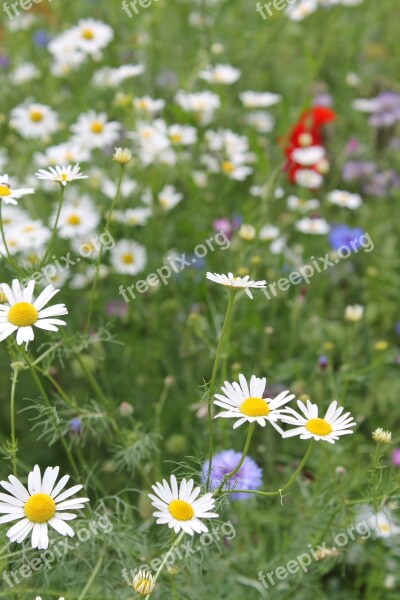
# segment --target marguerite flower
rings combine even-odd
[[[101,148],[114,144],[120,136],[120,124],[114,121],[107,122],[107,115],[104,113],[96,113],[93,109],[87,112],[79,115],[77,122],[70,127],[73,133],[73,141],[81,144],[88,149]]]
[[[228,275],[223,274],[219,274],[207,272],[206,278],[214,282],[231,288],[235,288],[239,290],[245,290],[246,293],[252,300],[253,298],[250,288],[262,289],[266,287],[266,280],[256,281],[250,280],[248,274],[244,277],[234,277],[232,273],[228,273]]]
[[[5,175],[0,176],[0,200],[6,202],[4,203],[9,204],[18,205],[16,200],[20,198],[25,195],[33,194],[36,191],[32,188],[24,188],[14,189],[11,185],[7,174],[3,174]]]
[[[153,506],[157,509],[153,514],[157,519],[157,524],[166,524],[177,533],[182,530],[190,535],[197,533],[207,532],[209,530],[200,519],[218,518],[218,514],[210,511],[214,508],[215,502],[210,492],[198,498],[201,491],[200,487],[194,487],[194,481],[183,479],[179,487],[175,476],[171,475],[169,484],[164,478],[162,483],[157,482],[152,487],[156,495],[149,494]]]
[[[53,181],[62,185],[65,186],[70,182],[75,180],[88,178],[88,176],[84,175],[80,172],[80,167],[78,163],[74,165],[49,167],[49,170],[41,169],[36,173],[36,177],[41,180]]]
[[[44,138],[56,132],[59,128],[58,115],[49,106],[37,103],[25,104],[16,107],[11,111],[10,120],[10,126],[16,130],[24,139],[33,139]]]
[[[294,394],[290,394],[287,390],[282,392],[272,399],[263,397],[266,386],[266,378],[259,378],[252,374],[249,386],[243,374],[239,374],[239,383],[236,382],[230,383],[227,380],[221,388],[224,394],[215,394],[214,404],[225,409],[223,412],[217,414],[215,418],[219,417],[226,418],[233,418],[237,419],[233,426],[234,430],[246,422],[252,423],[257,422],[260,426],[264,427],[267,421],[271,423],[276,430],[282,435],[283,433],[282,429],[277,425],[277,421],[281,418],[281,412],[280,408],[286,404],[294,398]]]
[[[76,510],[84,508],[84,503],[89,502],[88,498],[66,499],[82,489],[83,485],[76,485],[67,490],[62,492],[69,479],[68,475],[63,476],[56,485],[60,467],[48,467],[45,471],[42,479],[39,466],[35,465],[34,469],[29,473],[27,489],[15,476],[10,475],[7,481],[1,481],[0,486],[6,490],[9,494],[0,493],[0,513],[4,513],[0,518],[0,523],[5,523],[13,521],[17,521],[6,534],[10,541],[20,543],[32,532],[31,542],[33,548],[47,549],[49,544],[48,533],[48,525],[64,536],[74,537],[74,531],[65,521],[76,519],[76,515],[65,511]]]
[[[307,440],[313,438],[318,441],[321,440],[333,444],[343,435],[347,435],[353,433],[352,429],[356,424],[349,412],[343,414],[344,407],[338,407],[336,400],[331,403],[323,419],[318,416],[318,408],[317,404],[312,404],[309,399],[305,405],[302,401],[298,400],[297,405],[303,414],[298,413],[294,409],[290,408],[285,409],[286,414],[282,416],[282,422],[296,426],[294,429],[284,432],[283,437],[285,438],[299,435],[301,439]]]
[[[66,325],[65,321],[55,318],[59,316],[69,314],[64,304],[59,304],[44,308],[44,307],[59,290],[50,285],[46,287],[34,302],[32,302],[35,285],[35,280],[30,280],[25,289],[22,289],[18,280],[14,279],[12,283],[12,289],[5,283],[1,284],[2,290],[6,297],[8,304],[0,305],[0,341],[2,341],[17,331],[16,338],[17,344],[20,345],[25,342],[27,347],[29,342],[34,339],[34,334],[32,326],[49,331],[58,331],[58,325]]]
[[[140,570],[135,576],[133,581],[132,586],[136,593],[140,596],[149,596],[153,591],[155,587],[154,578],[150,571],[144,571]]]

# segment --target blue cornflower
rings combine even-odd
[[[351,228],[344,224],[338,224],[332,226],[328,239],[332,249],[337,250],[341,247],[345,246],[351,249],[356,249],[360,248],[359,238],[365,234],[361,228]]]
[[[260,488],[262,484],[262,470],[251,457],[246,456],[242,466],[236,475],[231,478],[223,489],[247,489],[256,490]],[[225,450],[214,455],[212,463],[210,482],[211,489],[214,490],[219,486],[224,475],[228,474],[236,468],[241,458],[241,453],[233,450]],[[247,500],[251,498],[252,494],[238,493],[234,493],[230,496],[232,500]],[[205,483],[208,471],[208,461],[202,465],[202,478]]]

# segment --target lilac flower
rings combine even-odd
[[[114,316],[123,319],[127,317],[129,311],[129,307],[127,303],[123,301],[111,301],[106,304],[106,313],[110,316]]]
[[[69,425],[70,427],[70,431],[71,435],[76,436],[77,436],[81,435],[82,431],[82,422],[80,418],[75,418],[70,421]]]
[[[372,176],[378,170],[375,164],[371,162],[359,161],[348,161],[343,165],[342,175],[342,179],[347,182],[348,181],[361,181],[366,179]]]
[[[376,107],[375,109],[369,118],[369,124],[374,127],[389,127],[395,125],[400,119],[400,95],[393,92],[384,92],[375,97]]]
[[[369,181],[362,186],[362,191],[367,194],[379,197],[384,197],[390,193],[392,189],[400,187],[400,177],[395,171],[391,170],[387,170],[377,173],[375,173]]]
[[[332,97],[327,93],[319,93],[314,96],[313,101],[313,106],[318,106],[331,107],[333,103],[332,101]]]
[[[338,224],[332,226],[329,234],[329,242],[332,249],[337,250],[341,247],[345,246],[353,250],[353,248],[356,249],[360,247],[359,239],[364,233],[361,228],[351,228],[344,224]]]
[[[400,448],[395,448],[393,451],[391,456],[392,460],[392,464],[397,467],[400,467]]]
[[[48,44],[50,38],[45,30],[40,29],[35,32],[33,36],[33,41],[36,46],[41,47],[46,47]]]
[[[224,218],[219,218],[213,221],[213,227],[215,232],[224,232],[229,239],[232,234],[232,230],[233,230],[231,222],[228,219]]]
[[[247,489],[256,490],[260,488],[262,484],[262,470],[251,457],[247,455],[238,473],[230,479],[223,489]],[[219,485],[224,475],[228,474],[236,468],[241,458],[241,453],[233,450],[225,450],[214,455],[212,463],[211,476],[211,489],[216,489]],[[250,499],[252,495],[243,493],[233,493],[230,499],[243,501]],[[202,478],[205,483],[208,471],[208,461],[202,465]]]
[[[326,355],[321,355],[318,360],[318,363],[321,370],[325,370],[327,368],[328,364],[328,359]]]

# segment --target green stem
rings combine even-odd
[[[15,269],[18,274],[23,276],[24,275],[14,258],[12,256],[9,250],[5,235],[3,220],[2,215],[2,200],[0,200],[0,227],[1,235],[3,243],[6,253],[8,261],[13,269]]]
[[[270,497],[277,496],[288,490],[297,478],[307,461],[311,453],[315,443],[315,440],[313,439],[310,444],[301,462],[294,473],[290,479],[283,487],[276,491],[272,492],[265,492],[254,490],[241,490],[236,489],[227,493],[248,493],[253,494]]]
[[[92,573],[83,590],[78,599],[78,600],[82,600],[85,598],[86,594],[89,590],[95,579],[102,565],[105,553],[105,550],[103,550],[96,564]]]
[[[225,474],[222,480],[220,485],[215,493],[217,495],[219,495],[227,482],[231,478],[238,473],[247,455],[252,437],[254,430],[255,424],[256,423],[252,422],[249,427],[246,440],[244,449],[240,460],[237,466],[229,473]]]
[[[373,503],[374,511],[377,512],[377,492],[378,488],[377,479],[378,479],[377,474],[378,466],[380,458],[380,452],[381,446],[378,442],[376,448],[372,464],[372,489]]]
[[[86,331],[90,326],[93,310],[96,291],[98,281],[99,271],[103,254],[103,245],[100,246],[99,254],[96,261],[94,278],[90,294],[90,301],[85,326]],[[122,163],[118,180],[116,193],[109,210],[106,220],[104,231],[108,232],[114,210],[120,195],[120,193],[123,175],[125,165]]]
[[[213,450],[213,416],[212,401],[218,369],[224,340],[228,331],[232,315],[232,310],[237,290],[231,288],[230,292],[228,305],[223,325],[218,344],[213,367],[208,396],[208,420],[209,442],[209,458],[207,479],[206,486],[206,490],[209,491],[212,464]]]
[[[20,367],[14,363],[12,367],[13,371],[12,381],[10,402],[11,420],[11,446],[12,458],[13,472],[14,476],[17,476],[17,460],[16,456],[17,450],[17,445],[15,429],[15,398],[16,388]]]
[[[162,563],[158,569],[154,578],[154,584],[155,584],[159,577],[169,557],[178,544],[180,543],[185,533],[186,532],[182,531],[181,532],[174,542],[169,550],[165,555],[163,560]]]
[[[55,221],[53,227],[51,235],[48,246],[42,259],[39,266],[39,269],[45,264],[47,259],[50,255],[57,233],[58,224],[61,212],[65,190],[65,186],[60,184],[60,189],[59,202]]]

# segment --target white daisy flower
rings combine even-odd
[[[294,195],[290,195],[287,201],[287,205],[290,210],[296,210],[302,213],[305,213],[312,210],[319,208],[320,204],[319,200],[315,199],[311,199],[307,200]]]
[[[161,191],[158,195],[158,200],[160,204],[164,210],[170,210],[182,201],[183,197],[181,193],[177,192],[174,187],[170,185],[166,185]]]
[[[64,239],[72,239],[78,236],[85,236],[90,232],[94,232],[100,221],[100,216],[94,204],[88,196],[82,196],[79,202],[75,201],[70,201],[64,204],[61,209],[58,224],[58,236]],[[56,217],[56,210],[50,220],[53,227]]]
[[[252,111],[245,116],[245,120],[247,124],[255,129],[260,133],[268,133],[272,131],[274,127],[275,121],[273,117],[269,113],[265,111]]]
[[[221,388],[225,395],[215,394],[214,404],[225,409],[214,417],[231,418],[237,419],[233,426],[234,430],[246,422],[252,423],[256,422],[263,428],[268,420],[281,435],[284,433],[277,423],[281,416],[281,412],[280,408],[285,405],[295,397],[287,391],[282,392],[274,398],[263,398],[266,385],[266,378],[259,378],[254,375],[251,376],[249,386],[243,374],[239,374],[239,383],[236,382],[230,383],[227,380]]]
[[[263,241],[271,241],[275,239],[280,235],[280,231],[278,227],[271,225],[267,224],[262,227],[259,232],[259,239]]]
[[[28,83],[33,80],[39,78],[42,72],[32,63],[27,62],[19,65],[14,70],[10,75],[10,81],[15,85],[22,85]]]
[[[282,416],[281,420],[285,423],[296,426],[294,429],[284,432],[283,437],[286,438],[299,435],[301,439],[307,440],[312,438],[318,441],[321,440],[333,444],[343,435],[352,434],[356,424],[349,412],[343,414],[344,407],[338,407],[336,400],[331,403],[323,419],[318,416],[318,408],[317,404],[312,404],[309,399],[305,405],[302,401],[298,400],[297,404],[303,415],[291,408],[284,409],[286,414]]]
[[[99,148],[114,145],[120,136],[120,124],[114,121],[107,122],[107,115],[104,113],[96,113],[93,109],[80,115],[77,122],[72,125],[71,129],[74,135],[73,140],[90,149]]]
[[[362,522],[366,522],[372,531],[374,538],[383,538],[385,539],[400,535],[400,527],[389,508],[385,507],[385,508],[375,513],[371,507],[367,505],[362,505],[359,512],[357,521]]]
[[[209,91],[190,93],[180,89],[175,96],[175,101],[183,110],[194,113],[201,125],[207,125],[212,119],[214,115],[214,111],[220,107],[221,103],[219,96]]]
[[[197,139],[197,130],[193,127],[185,125],[174,124],[168,127],[168,136],[171,143],[175,146],[183,145],[181,146],[191,145],[195,143]]]
[[[147,255],[145,247],[138,243],[130,240],[119,240],[111,251],[111,263],[117,273],[135,275],[140,272],[145,268],[147,261]]]
[[[153,506],[157,509],[152,515],[157,518],[157,524],[166,524],[177,533],[182,530],[190,535],[197,533],[207,532],[209,530],[200,519],[218,518],[218,514],[210,511],[214,508],[215,504],[211,493],[208,493],[199,498],[198,497],[201,491],[201,487],[194,487],[194,481],[183,479],[179,487],[175,476],[171,475],[169,484],[164,478],[162,483],[157,482],[152,488],[156,495],[149,494]]]
[[[327,195],[327,200],[333,204],[353,210],[358,208],[362,203],[362,199],[360,195],[356,193],[351,193],[347,191],[339,190],[334,190]]]
[[[145,225],[148,221],[152,213],[152,211],[148,208],[135,208],[133,209],[128,209],[124,211],[115,211],[113,214],[113,220],[119,223],[126,225],[134,226],[139,225]]]
[[[35,285],[35,280],[30,280],[25,289],[22,289],[18,280],[14,278],[11,289],[9,285],[1,283],[2,290],[8,301],[8,305],[0,305],[0,341],[2,341],[17,331],[16,338],[17,344],[20,345],[25,342],[27,347],[29,342],[34,339],[34,334],[32,326],[49,331],[58,331],[58,325],[66,325],[66,322],[54,317],[69,314],[64,304],[60,304],[54,305],[44,308],[47,303],[52,299],[59,290],[55,289],[52,285],[46,287],[34,302],[32,302]]]
[[[35,153],[34,157],[36,166],[46,168],[50,166],[55,167],[60,164],[66,164],[88,162],[91,156],[89,150],[81,147],[75,143],[67,142],[45,148],[47,149],[42,153]]]
[[[239,79],[241,74],[240,70],[233,67],[230,65],[218,64],[214,67],[209,67],[199,72],[199,77],[209,83],[227,85],[233,84]]]
[[[297,184],[303,187],[311,189],[316,189],[320,187],[323,182],[323,178],[321,174],[313,170],[309,169],[298,169],[295,173],[294,177]]]
[[[15,476],[10,475],[7,481],[1,481],[0,486],[9,494],[0,493],[0,511],[3,515],[0,519],[0,523],[5,523],[13,521],[17,521],[6,534],[10,541],[20,543],[32,532],[31,540],[32,548],[47,549],[49,544],[48,533],[48,525],[64,536],[74,537],[74,531],[65,521],[76,519],[76,515],[66,511],[82,509],[89,498],[66,499],[82,489],[83,485],[76,485],[67,490],[62,492],[69,479],[68,475],[63,476],[56,485],[60,467],[48,467],[45,471],[42,479],[39,466],[35,465],[34,469],[29,473],[27,489]]]
[[[86,19],[81,19],[76,26],[71,31],[71,36],[76,45],[76,48],[87,54],[96,56],[104,48],[110,43],[114,36],[113,29],[107,24],[101,21],[90,18]]]
[[[239,94],[239,97],[244,107],[252,109],[255,108],[266,108],[276,104],[281,101],[282,95],[269,92],[264,92],[244,91]]]
[[[133,580],[132,586],[136,593],[140,596],[149,596],[153,591],[155,587],[154,576],[148,571],[140,570],[136,575]]]
[[[65,187],[69,182],[80,179],[85,179],[89,176],[83,175],[80,171],[80,167],[78,163],[74,165],[62,166],[49,167],[49,170],[41,169],[36,173],[36,177],[40,180],[55,181],[53,182],[59,183]]]
[[[32,188],[22,188],[16,189],[11,186],[8,175],[4,174],[5,175],[0,176],[0,200],[5,202],[6,204],[10,204],[17,205],[17,200],[23,196],[35,193],[35,190]]]
[[[149,96],[144,96],[142,97],[138,97],[133,100],[133,106],[138,112],[142,112],[147,114],[148,116],[153,117],[165,107],[165,101],[161,99],[154,99]]]
[[[261,289],[266,288],[266,280],[256,281],[250,280],[248,274],[244,277],[234,277],[232,273],[228,273],[228,275],[223,274],[219,274],[208,272],[207,271],[206,278],[210,280],[221,285],[240,290],[245,290],[246,293],[252,300],[253,298],[250,288]]]
[[[307,17],[318,9],[318,0],[301,0],[293,5],[289,6],[285,11],[290,20],[296,21],[300,21]]]
[[[16,130],[24,139],[35,139],[44,138],[56,132],[59,127],[58,117],[56,112],[52,110],[49,106],[37,103],[19,105],[12,110],[10,116],[10,126]]]
[[[296,148],[292,151],[291,155],[291,159],[295,162],[301,165],[306,167],[310,166],[315,165],[321,161],[325,156],[325,148],[321,146],[310,146],[308,147]]]
[[[319,235],[325,235],[329,232],[330,228],[329,224],[325,219],[321,218],[311,218],[305,217],[296,223],[296,229],[301,232],[306,234]]]
[[[346,320],[355,322],[359,321],[363,318],[364,312],[364,307],[361,305],[356,304],[354,305],[350,305],[346,306],[345,310],[344,317]]]

